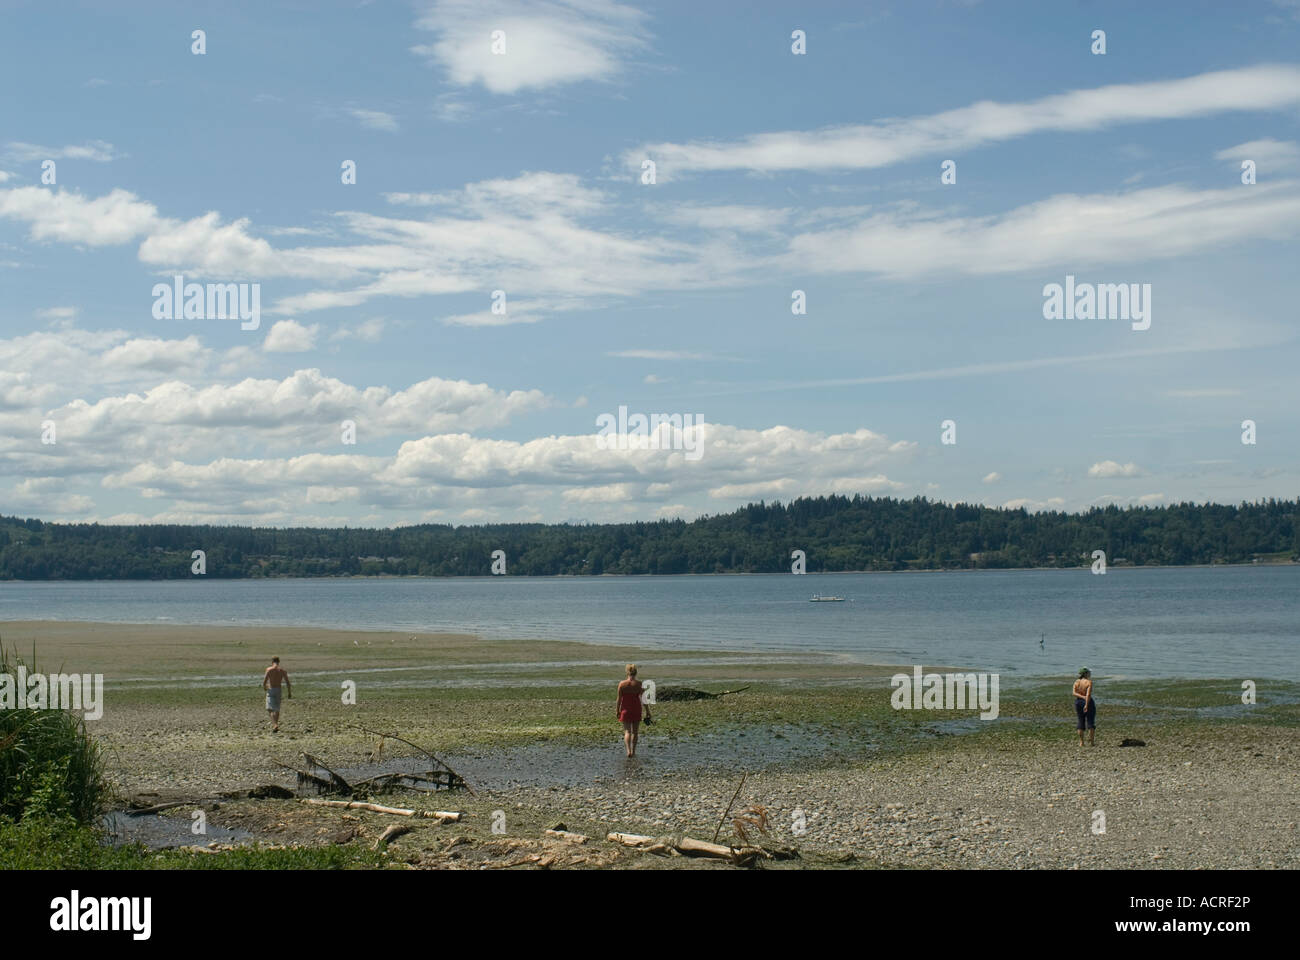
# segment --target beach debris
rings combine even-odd
[[[732,820],[733,827],[738,838],[744,846],[752,846],[749,830],[753,829],[763,836],[768,836],[770,832],[768,815],[766,808],[758,804],[754,804],[739,812],[738,816]]]
[[[272,761],[280,766],[294,771],[297,776],[297,787],[300,791],[308,787],[313,788],[317,794],[340,793],[349,797],[352,793],[352,787],[344,778],[318,762],[309,754],[302,754],[312,769],[304,770],[279,761]],[[328,774],[328,777],[322,777],[314,770],[319,770]]]
[[[754,844],[748,844],[738,847],[703,841],[684,836],[672,837],[656,837],[615,832],[606,835],[606,841],[635,848],[641,852],[663,855],[681,855],[714,859],[727,860],[740,866],[748,866],[760,859],[793,859],[799,856],[798,851],[792,848],[780,847],[766,847]]]
[[[386,847],[390,841],[408,833],[414,828],[405,824],[390,824],[381,834],[376,840],[373,849],[376,851]]]
[[[714,693],[694,688],[673,686],[659,687],[656,692],[655,697],[657,702],[708,700],[715,699],[750,689],[750,684],[740,688]]]
[[[717,841],[722,825],[739,795],[740,791],[743,787],[747,775],[747,771],[742,774],[741,780],[719,821],[718,825],[713,836],[713,842]]]
[[[364,810],[371,812],[400,816],[436,819],[444,823],[461,821],[463,814],[457,811],[419,811],[412,809],[390,807],[368,802],[336,800],[327,800],[316,798],[304,798],[301,802],[312,805]]]
[[[128,816],[139,816],[156,813],[176,807],[202,805],[202,801],[178,800],[145,807],[134,807],[125,811]]]
[[[421,753],[433,764],[432,768],[419,775],[399,774],[389,774],[363,782],[380,781],[389,777],[396,783],[405,785],[404,780],[411,780],[432,784],[434,789],[453,789],[464,788],[473,796],[478,797],[470,784],[439,757],[415,743],[392,733],[378,731],[359,725],[354,725],[364,732],[380,737],[380,750],[384,739],[392,739],[411,747]],[[384,784],[385,788],[394,784]]]
[[[391,733],[383,733],[358,727],[380,738],[378,744],[368,757],[374,759],[382,751],[384,740],[391,739],[407,744],[428,758],[431,766],[420,772],[399,771],[377,775],[351,783],[319,758],[308,753],[302,753],[308,767],[304,769],[276,760],[275,764],[295,772],[298,792],[310,789],[318,795],[327,794],[348,796],[377,793],[400,787],[425,790],[451,790],[463,788],[473,795],[478,796],[467,782],[438,757],[414,743]]]
[[[290,789],[277,785],[269,784],[255,787],[247,791],[246,797],[250,799],[294,799],[294,794]],[[237,791],[231,798],[236,799],[242,798]]]
[[[572,843],[581,844],[585,844],[589,838],[584,835],[568,831],[561,828],[552,828],[544,831],[545,835],[558,838]]]
[[[1119,745],[1121,747],[1146,747],[1146,742],[1142,740],[1134,738],[1124,738]]]

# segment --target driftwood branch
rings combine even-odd
[[[450,773],[473,796],[477,797],[477,794],[466,780],[452,769],[447,763],[428,750],[411,741],[392,733],[387,733],[371,729],[358,724],[353,725],[363,731],[382,738],[392,739],[410,746]]]
[[[457,822],[462,818],[463,814],[459,812],[445,811],[419,811],[412,809],[389,807],[378,804],[358,801],[328,800],[313,798],[305,798],[302,802],[312,805],[365,810],[370,812],[409,817],[417,817],[429,819],[437,819],[443,822]]]
[[[411,831],[412,827],[402,824],[390,824],[376,840],[373,849],[378,850],[385,848],[388,842]]]
[[[587,836],[565,830],[551,829],[544,830],[545,835],[554,837],[578,844],[583,844],[587,842],[588,838]]]
[[[742,774],[742,779],[721,818],[713,836],[713,840],[716,844],[722,826],[726,819],[740,792],[743,787],[747,775],[747,771]]]
[[[725,859],[734,859],[739,851],[728,846],[700,841],[688,837],[684,837],[676,844],[676,848],[681,852],[688,855],[703,856]]]
[[[166,810],[182,806],[193,805],[201,805],[202,801],[181,800],[159,804],[143,808],[133,809],[126,811],[127,816],[138,816],[157,813]]]

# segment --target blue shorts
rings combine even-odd
[[[1077,730],[1095,729],[1096,698],[1089,698],[1087,702],[1087,709],[1085,710],[1085,699],[1076,697],[1074,701],[1077,718]]]
[[[270,712],[279,712],[281,705],[281,688],[269,688],[266,692],[266,709]]]

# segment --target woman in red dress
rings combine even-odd
[[[626,666],[627,678],[618,684],[617,695],[617,719],[622,723],[627,757],[632,758],[635,754],[643,706],[641,699],[643,687],[637,677],[638,668],[634,663]],[[648,705],[645,709],[646,720],[650,719]]]

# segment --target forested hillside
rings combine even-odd
[[[1238,506],[1182,504],[1156,508],[1098,508],[1079,514],[943,504],[926,500],[831,496],[748,506],[731,513],[694,520],[592,525],[502,524],[479,526],[416,525],[391,529],[258,528],[219,526],[61,524],[0,517],[0,579],[158,579],[191,577],[192,550],[205,551],[207,576],[220,578],[361,575],[481,576],[490,573],[492,551],[503,550],[509,575],[685,574],[789,571],[792,550],[804,550],[808,572],[830,571],[1081,566],[1089,563],[1092,550],[1105,550],[1109,565],[1241,563],[1256,560],[1295,560],[1300,554],[1296,501],[1271,500]]]

